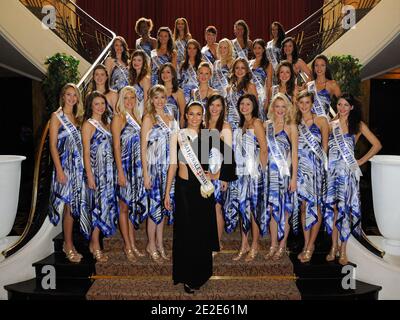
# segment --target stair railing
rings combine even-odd
[[[19,0],[41,20],[44,16],[41,12],[41,8],[46,5],[51,5],[57,8],[57,29],[53,31],[71,47],[92,64],[88,71],[82,77],[78,84],[79,89],[85,94],[88,84],[91,82],[93,70],[97,64],[103,62],[108,55],[114,40],[116,37],[115,33],[105,27],[88,15],[70,0]],[[27,244],[37,233],[47,218],[48,214],[50,184],[53,169],[53,165],[50,154],[49,137],[49,122],[47,122],[42,134],[35,160],[33,184],[31,202],[31,206],[27,223],[21,236],[17,242],[9,248],[2,252],[3,256],[7,258],[17,252]],[[92,27],[90,35],[88,26]],[[86,43],[90,46],[88,48],[84,47]]]

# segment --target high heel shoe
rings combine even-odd
[[[149,247],[146,247],[146,251],[149,255],[149,256],[154,262],[158,263],[158,264],[162,262],[161,259],[161,258],[157,250],[151,251],[150,251]]]
[[[265,260],[268,260],[272,258],[275,254],[278,249],[278,246],[271,246],[269,249],[268,253],[264,256]]]
[[[89,250],[93,256],[94,259],[98,262],[103,263],[107,262],[109,258],[103,251],[99,249],[95,250],[91,248],[89,248]]]
[[[124,249],[124,252],[127,258],[130,262],[137,262],[137,259],[135,255],[133,250],[131,249]]]
[[[82,258],[82,256],[75,251],[77,250],[70,249],[72,250],[67,250],[65,249],[65,245],[63,245],[63,251],[65,254],[67,259],[72,263],[80,263]]]
[[[299,254],[298,253],[297,259],[301,261],[307,250],[307,249],[305,246]]]
[[[194,292],[195,292],[193,288],[192,289],[189,285],[185,284],[184,285],[184,291],[189,294],[194,294]]]
[[[276,252],[272,258],[273,261],[277,261],[281,259],[286,253],[286,247],[280,247]]]
[[[347,257],[346,252],[340,252],[339,258],[339,262],[338,260],[339,264],[341,264],[343,266],[348,264],[349,262]]]
[[[161,247],[157,248],[157,249],[160,254],[160,255],[162,258],[163,259],[167,261],[171,260],[170,259],[168,255],[166,253],[164,247]]]
[[[258,254],[258,249],[251,249],[247,255],[245,259],[245,262],[250,262],[254,260]]]
[[[248,248],[246,249],[241,249],[236,256],[231,259],[234,261],[238,261],[246,254],[251,250]]]
[[[301,258],[301,260],[300,258],[301,263],[306,263],[311,261],[313,253],[314,253],[315,247],[311,248],[313,249],[307,249],[304,253],[304,254]]]
[[[334,261],[337,256],[339,252],[338,248],[336,247],[331,247],[329,254],[326,257],[326,261],[330,262]]]
[[[140,258],[145,256],[145,254],[138,249],[132,244],[131,243],[132,250],[136,255],[136,256]]]

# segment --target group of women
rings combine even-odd
[[[271,27],[271,42],[249,40],[249,28],[243,20],[235,22],[235,40],[223,39],[216,44],[217,30],[212,25],[205,29],[206,44],[203,48],[191,37],[186,19],[177,18],[173,34],[168,27],[159,28],[156,40],[150,36],[153,21],[141,17],[134,28],[140,37],[136,42],[136,49],[130,56],[126,41],[118,36],[105,63],[94,68],[91,90],[83,101],[77,86],[68,83],[61,92],[59,109],[53,113],[50,123],[50,148],[55,168],[51,188],[50,219],[56,225],[63,215],[64,251],[70,262],[79,263],[83,256],[74,249],[72,230],[74,219],[79,219],[81,231],[90,242],[89,248],[97,262],[105,262],[109,259],[100,246],[100,233],[107,237],[114,235],[119,224],[127,259],[133,262],[145,255],[135,246],[135,231],[146,220],[148,240],[146,251],[151,259],[157,263],[170,259],[163,245],[164,223],[174,224],[173,243],[173,278],[175,283],[183,283],[186,292],[192,293],[206,282],[212,274],[212,258],[223,246],[221,240],[224,229],[230,234],[240,225],[242,240],[241,247],[233,259],[251,262],[259,254],[259,237],[270,233],[271,245],[264,258],[278,260],[284,256],[291,224],[296,232],[301,224],[304,235],[304,248],[297,258],[304,263],[311,260],[321,223],[332,236],[332,247],[326,259],[332,262],[338,255],[340,264],[347,264],[346,243],[352,231],[359,230],[361,218],[359,193],[360,167],[381,149],[380,142],[361,120],[361,106],[351,95],[342,93],[330,74],[328,58],[317,55],[310,68],[299,58],[295,40],[286,37],[281,23],[274,22]],[[357,161],[354,155],[354,146],[362,134],[373,145],[368,153]],[[334,95],[338,98],[336,118],[330,118],[331,99]],[[251,230],[251,245],[248,237]]]

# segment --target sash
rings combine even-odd
[[[139,125],[133,117],[128,113],[126,115],[126,119],[127,123],[140,132],[140,128],[141,129]]]
[[[237,58],[238,57],[245,59],[247,62],[248,60],[248,58],[245,52],[241,47],[237,39],[235,39],[231,41],[237,54]]]
[[[319,97],[315,81],[312,81],[308,83],[308,91],[314,94],[314,101],[313,110],[318,117],[324,117],[328,119],[328,116],[325,111],[323,103]],[[336,115],[332,108],[330,106],[330,111],[335,117]]]
[[[266,131],[268,143],[271,153],[271,155],[278,167],[279,173],[282,179],[286,176],[290,177],[290,173],[288,164],[286,160],[283,156],[277,144],[275,137],[274,126],[272,121],[267,121],[266,123],[267,127]]]
[[[328,168],[328,161],[327,156],[323,149],[322,148],[321,144],[317,141],[315,137],[311,132],[308,127],[303,121],[298,127],[299,131],[299,132],[301,136],[310,148],[315,155],[322,161],[324,165],[324,168],[327,172]]]
[[[226,88],[229,84],[228,85],[228,81],[224,75],[222,71],[222,67],[221,62],[219,59],[215,64],[215,76],[220,85],[223,92],[224,98],[227,95]]]
[[[213,62],[212,62],[207,54],[207,52],[211,52],[209,53],[213,56],[212,52],[211,51],[208,47],[203,47],[201,51],[202,54],[206,61],[212,65],[213,65]]]
[[[158,114],[156,115],[155,116],[156,120],[158,121],[160,126],[162,130],[166,132],[168,134],[170,134],[172,130],[171,129]]]
[[[227,95],[227,99],[229,104],[230,104],[232,111],[233,109],[234,115],[237,119],[240,119],[240,115],[238,110],[237,107],[238,97],[237,97],[238,93],[233,91],[233,88],[231,87],[229,95]],[[234,97],[237,98],[236,101],[234,101]],[[229,106],[228,108],[228,115],[229,113]]]
[[[196,85],[198,87],[197,75],[192,65],[190,63],[189,66],[187,70],[187,73],[189,78],[189,82]]]
[[[183,57],[185,56],[185,46],[186,42],[183,40],[178,40],[175,42],[178,52],[178,54]]]
[[[201,184],[200,190],[202,197],[207,198],[211,196],[214,192],[214,186],[211,181],[207,179],[206,175],[189,141],[186,133],[187,129],[181,129],[178,134],[178,141],[183,155],[193,173]]]
[[[267,43],[266,52],[268,59],[272,64],[274,70],[276,71],[279,64],[279,63],[274,53],[274,47],[273,40],[272,40]]]
[[[340,126],[340,120],[338,120],[332,121],[333,136],[336,144],[340,152],[342,157],[346,163],[346,164],[356,177],[357,181],[359,181],[361,176],[362,176],[362,173],[360,169],[354,156],[354,151],[350,149],[349,145],[346,143],[342,130]]]
[[[82,152],[83,148],[81,139],[81,135],[77,128],[74,126],[66,116],[61,114],[62,113],[62,109],[60,108],[55,114],[62,125],[72,139],[72,140],[81,156],[82,156]]]
[[[89,124],[90,123],[97,129],[105,135],[111,137],[112,137],[112,134],[107,130],[96,120],[92,118],[88,119]]]
[[[309,82],[309,78],[305,72],[301,71],[300,71],[298,75],[301,80],[301,84],[305,84]]]
[[[115,60],[115,64],[116,66],[120,71],[124,77],[125,81],[125,84],[126,82],[129,86],[129,80],[126,75],[126,71],[128,71],[128,67],[120,67],[122,66],[118,63],[119,62]]]
[[[155,49],[151,51],[151,60],[159,71],[160,67],[161,69],[161,63],[159,59],[160,59],[157,53],[157,50]]]
[[[263,102],[265,99],[266,94],[265,93],[264,87],[259,80],[256,74],[253,70],[252,68],[253,64],[250,64],[250,69],[252,73],[253,78],[253,82],[255,82],[256,87],[258,95],[259,95],[259,99]]]

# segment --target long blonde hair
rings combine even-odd
[[[137,96],[135,88],[131,86],[127,86],[120,90],[118,101],[116,105],[116,113],[117,113],[123,116],[126,121],[126,119],[127,111],[125,107],[125,98],[128,93],[132,93],[136,99],[136,103],[134,108],[133,110],[133,114],[135,119],[138,123],[140,126],[141,122],[141,119],[140,114],[138,109]]]
[[[225,38],[224,38],[219,41],[217,49],[217,56],[219,60],[220,60],[222,65],[226,65],[231,66],[234,60],[233,53],[233,47],[232,43],[229,39]],[[222,58],[221,56],[220,47],[222,43],[226,43],[228,46],[228,53],[226,58]]]
[[[164,94],[167,99],[167,95],[168,96],[166,88],[162,85],[155,85],[149,90],[148,94],[148,98],[146,104],[146,114],[149,114],[154,122],[156,122],[155,116],[156,112],[154,104],[153,105],[152,101],[156,95],[160,93]]]
[[[268,115],[268,119],[275,121],[275,116],[274,107],[277,100],[281,100],[284,102],[286,109],[285,117],[284,122],[285,120],[285,125],[290,125],[294,123],[296,116],[296,111],[293,105],[286,95],[282,93],[278,93],[273,98],[269,107]]]
[[[73,88],[74,89],[78,99],[77,103],[73,106],[73,113],[75,117],[78,121],[80,124],[83,120],[84,112],[84,110],[81,93],[76,84],[72,83],[67,83],[62,89],[60,95],[59,102],[59,106],[63,109],[65,105],[64,97],[66,92],[69,88]]]

